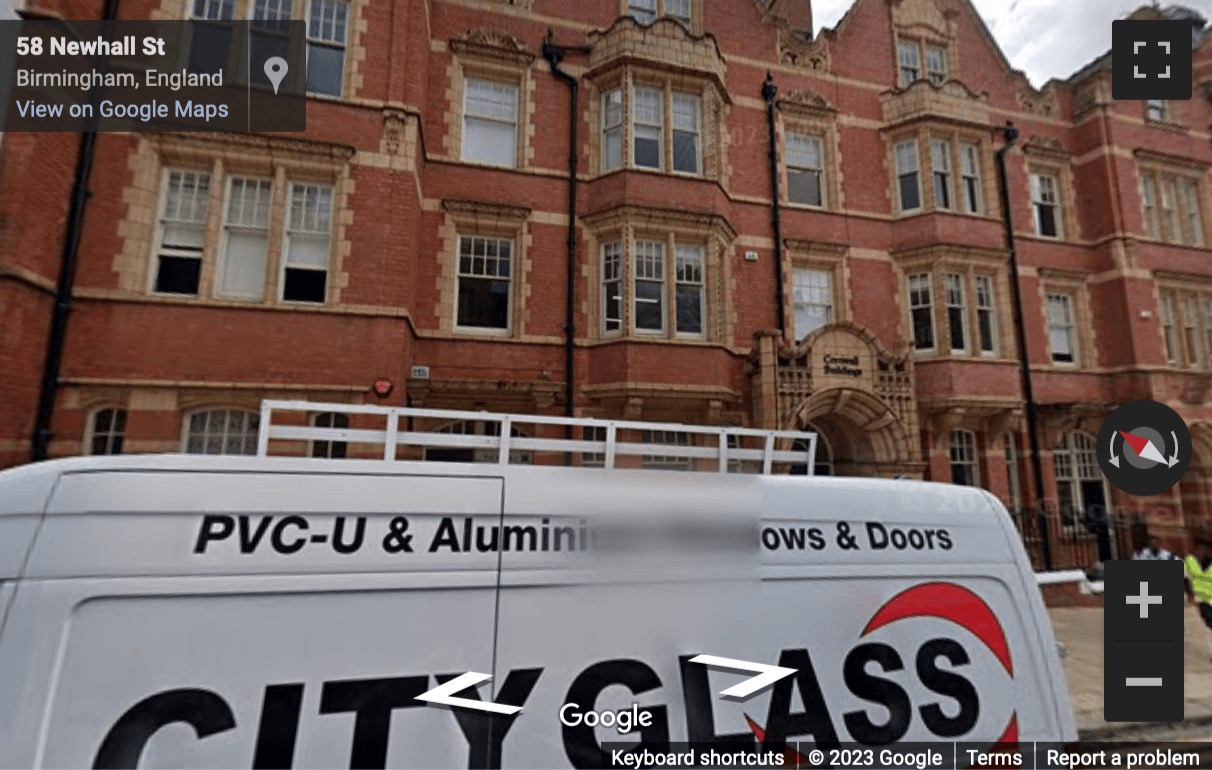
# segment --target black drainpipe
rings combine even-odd
[[[71,311],[72,293],[86,205],[90,196],[89,183],[95,153],[96,131],[86,131],[81,134],[65,233],[59,275],[47,345],[31,447],[31,462],[46,460],[52,435],[51,428],[62,360],[68,319]],[[112,21],[117,17],[118,0],[106,0],[102,21]]]
[[[1024,396],[1037,515],[1037,526],[1042,546],[1042,556],[1045,570],[1052,570],[1052,558],[1045,506],[1045,495],[1038,429],[1037,405],[1034,398],[1020,281],[1005,157],[1017,141],[1019,132],[1010,121],[1001,129],[1005,144],[996,152],[1002,207],[1005,241],[1009,256],[1010,279],[1013,295],[1015,325],[1020,357],[1021,388]]]
[[[576,201],[578,185],[578,161],[579,83],[577,79],[559,67],[568,50],[553,43],[553,32],[550,27],[542,45],[542,55],[548,62],[554,76],[568,85],[570,89],[570,106],[569,110],[570,130],[568,211],[568,223],[566,245],[566,312],[565,335],[565,415],[571,418],[574,414],[575,288],[576,274]],[[572,439],[572,426],[565,426],[565,438]],[[566,463],[572,463],[572,455],[566,453]]]
[[[784,339],[786,335],[785,312],[785,292],[783,270],[783,253],[779,175],[776,130],[776,104],[777,88],[769,70],[761,91],[767,105],[769,152],[769,161],[772,191],[772,216],[775,244],[775,275],[777,302],[777,326]]]

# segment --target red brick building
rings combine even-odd
[[[104,134],[97,142],[49,443],[52,457],[90,452],[249,451],[260,399],[273,397],[819,430],[818,471],[852,475],[911,475],[983,485],[1013,505],[1031,496],[1019,359],[996,159],[1009,120],[1021,136],[1005,157],[1031,367],[1040,414],[1045,490],[1063,508],[1141,510],[1145,503],[1114,494],[1098,472],[1091,438],[1114,405],[1144,397],[1172,404],[1194,429],[1195,462],[1178,489],[1147,501],[1151,521],[1172,531],[1212,516],[1212,273],[1211,230],[1212,43],[1194,20],[1196,98],[1186,102],[1112,102],[1108,56],[1038,91],[1009,64],[968,0],[857,0],[837,27],[812,37],[810,0],[284,0],[128,0],[120,18],[258,18],[271,13],[307,20],[311,101],[303,135]],[[0,466],[28,460],[80,139],[77,135],[9,134],[0,146]],[[575,239],[568,254],[571,89],[544,58],[547,29],[578,89]],[[98,17],[100,0],[30,0],[28,10],[71,18]],[[771,74],[779,231],[776,238],[766,77]],[[568,283],[574,288],[572,344],[565,319]],[[376,379],[392,383],[389,396],[374,395]]]

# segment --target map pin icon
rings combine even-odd
[[[274,56],[267,59],[264,65],[264,72],[271,83],[273,87],[276,96],[280,85],[287,73],[288,67],[286,60],[281,57]]]

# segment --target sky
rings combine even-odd
[[[1034,86],[1039,87],[1052,78],[1065,78],[1111,48],[1111,22],[1126,15],[1148,0],[972,0],[1012,65],[1025,72]],[[852,4],[852,0],[813,0],[814,22],[818,29],[834,27]],[[1179,4],[1195,9],[1212,22],[1212,0],[1161,0],[1160,6]]]

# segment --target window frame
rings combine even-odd
[[[672,332],[677,338],[702,339],[707,335],[707,248],[705,243],[683,242],[675,238],[673,260],[673,319]],[[699,331],[684,331],[680,328],[681,320],[681,299],[679,291],[684,286],[697,287],[699,312],[698,317]],[[683,250],[697,250],[699,276],[697,281],[683,280],[680,270]]]
[[[979,458],[979,442],[976,432],[965,429],[955,429],[950,432],[948,446],[949,463],[951,472],[951,480],[953,484],[962,486],[981,487],[981,478]],[[957,480],[957,469],[962,471],[966,469],[967,482]]]
[[[624,336],[627,332],[626,328],[628,317],[626,310],[627,297],[626,282],[626,241],[621,235],[618,239],[602,241],[599,245],[600,261],[599,265],[600,305],[600,330],[603,337],[611,337]],[[607,309],[610,304],[607,292],[610,284],[617,285],[618,318],[613,320],[607,316]],[[612,277],[607,277],[608,257],[615,257],[617,273]],[[608,248],[617,247],[617,253],[608,254]],[[611,321],[618,323],[613,329],[609,325]]]
[[[933,269],[906,273],[906,280],[907,306],[909,310],[909,325],[910,337],[915,354],[924,354],[935,353],[939,348],[939,342],[934,299],[935,293]],[[929,320],[928,329],[930,338],[929,345],[920,345],[917,333],[918,325],[914,315],[914,310],[925,310],[925,317]],[[915,302],[914,295],[914,285],[915,279],[925,279],[918,282],[918,290],[919,296],[923,285],[926,292],[925,303]]]
[[[317,96],[325,98],[340,99],[345,97],[347,88],[346,77],[348,71],[350,30],[354,25],[354,3],[349,0],[301,0],[306,3],[303,13],[303,20],[305,24],[305,38],[304,42],[305,58],[304,80],[306,93],[310,96]],[[340,88],[337,94],[310,90],[311,59],[313,46],[333,50],[340,50],[341,56]],[[311,28],[313,4],[319,2],[345,7],[345,17],[343,31],[343,38],[339,45],[332,39],[321,37],[313,37]]]
[[[673,90],[670,95],[669,108],[670,173],[682,176],[699,177],[703,176],[703,134],[702,97],[701,93],[695,93]],[[695,169],[690,171],[678,169],[678,157],[677,138],[679,133],[683,134],[692,133],[694,141],[694,155]],[[692,100],[694,107],[694,118],[695,124],[693,132],[677,128],[677,105],[679,97],[685,100]]]
[[[211,245],[210,220],[212,213],[212,200],[215,193],[211,171],[165,163],[161,170],[157,206],[156,221],[152,237],[151,265],[148,273],[147,292],[152,295],[196,299],[202,296],[203,280],[208,257],[207,252]],[[161,262],[165,249],[163,241],[166,226],[171,180],[174,174],[190,175],[206,179],[206,192],[201,222],[187,222],[187,226],[200,227],[202,236],[202,246],[195,256],[168,254],[169,258],[197,259],[197,275],[195,279],[195,290],[191,293],[163,291],[158,288]],[[185,221],[173,219],[173,223]]]
[[[257,442],[260,414],[258,410],[235,407],[225,407],[199,408],[188,412],[184,415],[180,453],[185,454],[215,456],[255,456],[257,452]],[[209,416],[212,412],[225,414],[223,430],[221,436],[225,449],[230,436],[231,418],[233,414],[243,415],[245,420],[244,433],[241,437],[246,446],[251,438],[253,451],[230,454],[223,452],[212,454],[208,452],[189,452],[189,445],[192,437],[191,424],[194,417],[203,414],[207,415],[207,425],[204,429],[201,437],[204,442],[211,437],[209,430]],[[246,433],[251,429],[251,437]]]
[[[1033,169],[1030,173],[1030,186],[1034,231],[1036,236],[1053,240],[1063,240],[1065,236],[1064,216],[1062,202],[1061,174],[1057,171],[1042,169]],[[1044,233],[1042,207],[1052,207],[1052,222],[1055,232],[1051,234]],[[1045,179],[1051,184],[1053,198],[1051,202],[1044,200]]]
[[[815,132],[797,127],[789,127],[784,131],[783,142],[784,167],[787,179],[786,186],[786,198],[789,205],[806,207],[814,209],[827,209],[829,198],[827,187],[826,135],[822,132]],[[793,173],[816,173],[819,202],[815,204],[793,198],[791,180]],[[815,168],[806,164],[806,154],[792,151],[793,138],[807,146],[815,142],[819,165]],[[804,158],[804,162],[793,162],[793,156],[797,159]]]
[[[627,105],[624,88],[621,84],[616,87],[603,90],[601,94],[601,173],[607,173],[625,168],[627,161],[626,139]],[[612,131],[618,138],[618,162],[612,165],[608,164],[609,137]],[[607,123],[610,112],[608,105],[608,101],[612,94],[618,94],[618,124],[611,125]]]
[[[224,192],[215,263],[215,272],[212,290],[214,297],[225,300],[246,302],[257,304],[264,302],[266,295],[266,285],[269,279],[270,255],[272,247],[273,227],[276,206],[275,199],[277,188],[274,178],[253,174],[237,173],[224,173]],[[256,182],[259,189],[262,185],[267,185],[268,205],[264,232],[266,252],[260,289],[256,296],[225,293],[223,287],[229,266],[229,248],[233,229],[254,232],[262,232],[259,228],[230,225],[230,214],[235,181],[241,181],[246,189],[249,182]]]
[[[82,454],[91,456],[123,455],[129,416],[129,412],[124,406],[108,404],[95,407],[89,412],[83,443]],[[109,427],[100,431],[97,426],[100,416],[106,412],[110,413]],[[96,443],[99,438],[104,441],[105,451],[95,452]]]
[[[499,336],[510,336],[514,333],[516,306],[516,289],[515,279],[519,257],[517,235],[496,230],[477,231],[474,227],[458,231],[455,240],[454,288],[452,325],[455,332]],[[460,323],[461,292],[462,280],[466,277],[475,280],[501,281],[499,274],[495,276],[470,274],[466,275],[462,272],[463,244],[466,239],[473,242],[478,239],[485,241],[485,253],[482,257],[487,261],[487,244],[491,241],[495,241],[499,252],[494,258],[498,263],[502,260],[499,251],[501,243],[509,243],[508,268],[509,266],[508,289],[506,293],[506,323],[504,328],[497,327],[468,325]],[[468,255],[474,262],[475,254]]]
[[[833,267],[812,263],[792,264],[791,278],[792,298],[792,331],[797,344],[819,329],[834,323],[837,319],[837,289]],[[796,277],[807,274],[821,275],[825,277],[824,296],[828,301],[828,305],[808,300],[800,301],[801,290],[806,297],[814,291],[822,290],[820,286],[799,283]],[[825,308],[825,321],[809,330],[801,330],[798,323],[800,307],[809,308]]]
[[[911,215],[923,212],[925,204],[921,178],[921,162],[919,140],[915,135],[914,137],[893,142],[893,151],[898,212],[901,215]],[[904,197],[904,184],[903,180],[909,176],[913,176],[917,199],[916,206],[906,208]],[[913,169],[902,171],[900,148],[912,146]]]
[[[953,211],[957,209],[954,193],[953,178],[952,145],[950,139],[935,137],[930,137],[931,176],[935,210]],[[945,201],[940,203],[940,190]],[[941,157],[942,163],[937,163]]]
[[[278,263],[277,298],[280,302],[308,306],[327,305],[332,292],[333,234],[337,197],[337,190],[333,185],[301,180],[287,180],[287,189],[282,226],[283,227],[280,257]],[[323,270],[314,267],[291,265],[289,259],[294,206],[292,200],[297,187],[326,190],[328,194],[328,229],[325,237],[326,257]],[[324,297],[318,301],[286,298],[287,270],[295,270],[325,273]],[[296,231],[300,234],[294,237],[318,237],[320,232]]]
[[[477,70],[463,73],[462,84],[462,100],[460,116],[460,140],[459,159],[462,163],[502,169],[516,169],[521,167],[520,137],[524,112],[523,106],[524,92],[520,78],[507,77],[499,73],[488,74]],[[469,121],[512,126],[511,159],[507,164],[483,158],[473,158],[468,156],[468,127]],[[514,113],[512,123],[490,116],[469,114],[468,107],[473,83],[512,89],[514,102],[513,107]]]
[[[977,142],[969,142],[961,139],[958,146],[961,158],[960,179],[963,190],[963,213],[978,215],[985,215],[982,186],[983,182],[982,165],[982,153],[981,144]],[[969,174],[967,168],[970,161],[972,165],[973,173]]]
[[[976,349],[981,357],[997,357],[999,353],[999,333],[997,291],[997,276],[992,273],[977,272],[973,275],[974,299],[973,305],[976,316]],[[985,349],[985,337],[986,333],[981,322],[982,317],[988,317],[988,333],[990,348]],[[987,295],[989,301],[987,305],[982,301],[982,295]],[[987,286],[987,291],[982,291],[981,285],[983,281]]]
[[[665,90],[663,86],[656,87],[636,81],[631,88],[630,130],[631,140],[630,145],[629,168],[666,174],[666,131],[669,121],[666,116],[665,101]],[[649,133],[655,127],[657,139],[657,166],[642,165],[637,161],[636,142],[640,139],[638,130],[642,125]],[[641,91],[657,94],[659,108],[657,112],[660,123],[640,123],[638,108],[639,95]],[[646,137],[646,142],[651,139]]]
[[[947,46],[929,42],[924,42],[925,54],[922,60],[924,64],[925,77],[932,84],[938,86],[946,82],[950,76],[949,53]],[[942,68],[932,68],[931,63],[931,52],[940,52]],[[941,76],[936,79],[936,75]]]
[[[309,442],[308,456],[312,458],[333,459],[348,459],[348,441],[314,439]],[[343,412],[318,412],[310,416],[309,421],[312,427],[345,430],[350,429],[350,420],[348,415]],[[330,423],[325,426],[322,422]]]
[[[1075,368],[1081,365],[1082,359],[1078,325],[1078,298],[1075,290],[1065,287],[1044,287],[1045,303],[1045,328],[1047,332],[1049,357],[1052,365],[1070,368]],[[1070,350],[1070,360],[1057,358],[1057,352],[1053,345],[1052,331],[1056,328],[1066,329],[1066,336]],[[1054,323],[1052,315],[1052,302],[1053,298],[1066,300],[1068,318],[1066,324],[1058,325]]]
[[[913,38],[898,37],[894,49],[896,55],[897,69],[897,82],[900,88],[905,88],[921,79],[923,75],[921,41]],[[905,54],[912,51],[912,62],[907,62]],[[911,78],[906,75],[910,70],[914,73]]]
[[[669,269],[668,240],[637,234],[631,241],[630,288],[631,327],[636,336],[651,337],[667,337],[669,332],[668,318],[669,312]],[[639,322],[639,306],[641,302],[654,303],[652,299],[641,300],[639,296],[639,286],[641,282],[657,285],[660,289],[657,295],[660,312],[660,328],[640,327]],[[639,248],[640,244],[656,246],[656,252],[652,257],[659,260],[659,276],[654,278],[647,275],[641,277],[639,269],[640,259]]]
[[[621,15],[629,17],[638,24],[642,26],[649,26],[663,19],[670,19],[683,25],[688,31],[693,32],[697,15],[697,0],[685,0],[690,17],[682,16],[671,11],[669,7],[671,0],[621,0]],[[635,17],[637,5],[651,6],[642,9],[643,14],[651,14],[651,19],[643,21]]]

